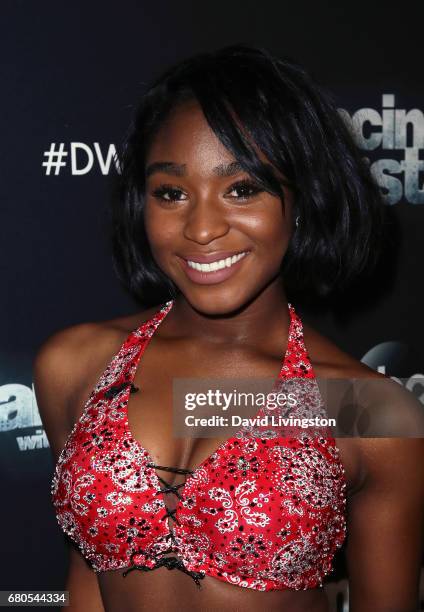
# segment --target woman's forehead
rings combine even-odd
[[[164,119],[154,137],[148,152],[146,168],[146,176],[151,176],[154,172],[161,171],[178,176],[183,176],[195,168],[205,170],[208,174],[220,177],[229,177],[244,171],[242,164],[224,144],[214,132],[208,123],[200,105],[196,100],[185,101],[173,108]],[[271,166],[276,174],[281,174],[253,141],[249,134],[243,130],[251,145],[260,161],[267,165]],[[237,122],[239,129],[241,125]]]

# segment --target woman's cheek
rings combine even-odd
[[[166,217],[158,211],[153,212],[151,206],[147,204],[144,215],[144,221],[145,229],[152,252],[162,249],[165,245],[169,244],[170,232],[171,227]]]

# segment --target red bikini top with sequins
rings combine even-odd
[[[126,568],[125,576],[131,570],[151,571],[159,567],[179,569],[193,578],[198,586],[205,575],[236,585],[261,591],[312,588],[322,585],[324,576],[330,572],[334,555],[345,539],[346,531],[345,473],[335,441],[331,436],[257,437],[241,432],[226,441],[194,470],[155,465],[147,450],[132,436],[128,421],[127,408],[129,394],[139,390],[132,384],[141,357],[153,334],[173,305],[172,299],[160,307],[153,317],[131,332],[101,376],[68,438],[56,465],[52,482],[52,497],[59,525],[77,546],[96,572]],[[302,322],[289,303],[290,322],[287,348],[278,378],[315,379],[303,338]],[[165,480],[166,470],[187,474],[184,484],[173,486]],[[165,503],[164,494],[171,491],[179,498],[173,511]]]

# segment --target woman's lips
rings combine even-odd
[[[231,277],[235,273],[237,272],[250,252],[251,251],[246,251],[243,257],[229,267],[225,267],[215,271],[203,272],[189,266],[186,260],[180,257],[183,269],[186,274],[191,281],[200,284],[216,284],[224,281]]]

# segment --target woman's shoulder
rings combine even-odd
[[[424,436],[424,413],[422,404],[410,391],[387,375],[377,372],[340,348],[332,341],[308,325],[304,325],[304,334],[305,344],[317,378],[328,379],[344,379],[346,386],[341,388],[346,390],[348,386],[358,394],[358,403],[349,403],[349,409],[354,412],[359,405],[361,410],[355,416],[352,412],[347,422],[354,425],[356,419],[359,429],[350,434],[336,438],[345,469],[351,493],[359,491],[370,478],[384,478],[388,467],[394,457],[408,465],[422,456],[424,441],[416,439]],[[366,424],[366,431],[361,430]]]
[[[150,308],[136,313],[106,320],[82,322],[60,329],[49,335],[37,349],[32,365],[32,371],[37,404],[43,423],[52,433],[56,429],[66,435],[78,417],[84,401],[106,367],[130,333],[153,315],[157,308]]]
[[[58,377],[70,382],[81,377],[81,373],[88,371],[105,360],[111,359],[131,332],[151,318],[158,308],[154,307],[131,314],[105,320],[83,322],[66,327],[54,332],[44,340],[37,350],[33,363],[33,370],[41,376]]]
[[[326,378],[364,378],[383,379],[387,377],[373,369],[342,349],[327,337],[308,324],[303,323],[304,341],[313,367],[317,375]]]
[[[128,335],[154,314],[157,308],[153,307],[131,314],[105,320],[91,321],[74,324],[58,330],[49,335],[38,348],[34,362],[37,366],[45,363],[48,367],[56,365],[60,367],[68,358],[73,360],[77,354],[80,359],[87,355],[92,356],[108,350],[115,345],[123,342]]]
[[[368,428],[369,433],[365,438],[380,437],[394,438],[396,433],[401,437],[410,437],[414,433],[424,437],[423,412],[422,404],[411,390],[403,385],[401,379],[391,377],[376,371],[341,349],[329,339],[309,326],[304,326],[305,344],[315,373],[318,378],[330,380],[343,379],[347,385],[337,383],[340,388],[346,390],[348,385],[353,390],[360,401],[361,408],[367,410]]]

